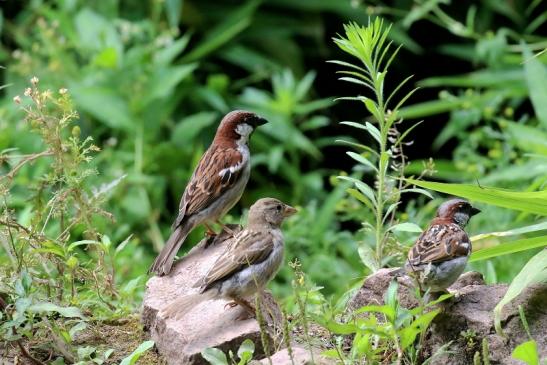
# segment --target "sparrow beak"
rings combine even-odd
[[[477,208],[473,207],[471,209],[471,216],[473,216],[481,212],[481,210]]]
[[[285,208],[283,214],[284,217],[288,217],[297,213],[297,209],[288,205],[285,205]]]
[[[256,116],[256,117],[251,119],[249,122],[249,124],[250,124],[255,128],[257,127],[265,124],[269,122],[268,121],[262,117]]]

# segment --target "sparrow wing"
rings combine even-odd
[[[409,251],[408,260],[412,265],[420,265],[418,264],[441,262],[459,256],[467,256],[471,251],[471,243],[468,236],[465,231],[455,224],[434,224],[427,229],[418,239],[412,249]]]
[[[209,288],[216,282],[232,275],[240,270],[244,267],[262,262],[270,255],[273,249],[273,237],[269,232],[245,230],[236,235],[235,240],[221,256],[217,260],[201,281],[196,284],[203,287],[203,291]]]
[[[201,211],[206,208],[226,191],[231,188],[238,179],[244,169],[247,162],[242,155],[237,149],[229,147],[222,147],[213,145],[208,149],[199,162],[185,190],[179,206],[179,214],[172,228],[174,228],[181,224],[185,217]]]

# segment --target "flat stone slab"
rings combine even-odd
[[[231,350],[235,353],[240,344],[246,339],[251,339],[255,345],[255,357],[263,355],[259,324],[254,318],[242,320],[237,318],[246,315],[244,309],[238,306],[232,308],[224,306],[229,302],[225,300],[215,300],[202,302],[177,319],[171,318],[166,319],[159,315],[160,310],[178,297],[197,292],[199,288],[191,288],[197,281],[202,278],[215,261],[225,250],[232,238],[224,232],[209,242],[205,239],[174,265],[172,271],[168,276],[160,277],[154,276],[147,282],[143,305],[142,321],[155,343],[158,350],[165,358],[170,365],[189,364],[209,364],[201,357],[201,351],[208,347],[215,347],[225,351]],[[269,293],[264,293],[263,297],[264,316],[270,324],[280,318],[280,311]],[[230,227],[239,231],[240,226]],[[255,299],[249,298],[252,304]],[[268,339],[273,343],[272,337]]]

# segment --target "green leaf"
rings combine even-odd
[[[237,354],[240,360],[239,364],[242,365],[246,364],[251,360],[255,350],[255,346],[252,340],[246,338],[240,346],[237,352]]]
[[[536,116],[543,126],[544,129],[547,129],[547,69],[535,56],[534,58],[528,47],[523,43],[524,68],[526,81],[529,89],[530,97]]]
[[[414,343],[417,335],[423,331],[425,331],[432,321],[437,315],[440,311],[440,308],[421,315],[407,327],[405,327],[399,332],[401,339],[401,347],[403,350]]]
[[[539,365],[539,357],[536,340],[529,340],[517,346],[513,351],[511,355],[514,359],[525,361],[524,362],[529,365]]]
[[[358,253],[364,265],[368,268],[373,272],[375,272],[379,270],[379,265],[375,257],[375,253],[371,247],[366,244],[366,242],[361,242],[358,247]]]
[[[183,0],[165,0],[165,11],[170,27],[173,28],[178,27],[182,10],[183,4]]]
[[[476,241],[485,239],[493,237],[504,237],[524,234],[527,233],[536,232],[540,231],[547,230],[547,221],[539,223],[522,227],[500,232],[492,232],[481,234],[475,235],[470,238],[472,242],[476,242]]]
[[[354,312],[356,314],[372,312],[377,313],[381,313],[385,315],[389,320],[392,323],[394,319],[396,314],[395,309],[390,306],[386,305],[380,306],[382,305],[367,305],[369,306],[364,306],[358,309]]]
[[[504,306],[507,304],[523,291],[527,287],[535,283],[543,283],[547,281],[547,249],[544,249],[530,259],[520,272],[516,276],[513,280],[504,296],[494,309],[494,321],[497,334],[504,335],[501,325],[501,312]]]
[[[200,132],[214,123],[217,118],[217,113],[213,112],[200,112],[183,118],[176,126],[172,134],[171,141],[176,145],[182,147],[187,146],[194,141],[196,137]]]
[[[205,348],[201,353],[201,354],[206,361],[207,361],[212,365],[227,365],[229,364],[226,356],[221,350],[214,348]]]
[[[57,312],[62,316],[68,318],[73,318],[77,317],[78,318],[85,319],[79,308],[75,307],[62,307],[53,303],[49,302],[39,302],[32,305],[27,309],[30,311],[39,313],[48,312]]]
[[[256,0],[251,0],[242,6],[224,16],[222,22],[212,28],[207,34],[204,40],[183,59],[184,62],[192,61],[200,59],[227,43],[244,30],[251,24],[252,16],[261,2]]]
[[[472,253],[470,258],[470,262],[478,261],[513,253],[531,249],[541,247],[547,246],[547,236],[541,236],[537,237],[513,241],[486,248]]]
[[[366,128],[373,138],[380,144],[381,144],[381,134],[379,130],[373,125],[369,122],[366,122],[365,124]]]
[[[389,227],[388,231],[405,232],[410,232],[421,233],[422,231],[421,227],[413,223],[407,222],[403,223],[400,223]]]
[[[190,33],[186,33],[186,34],[172,43],[167,45],[162,49],[157,51],[154,55],[154,64],[158,66],[166,66],[170,64],[180,53],[182,53],[187,46],[190,39]]]
[[[143,354],[154,346],[154,341],[148,340],[150,341],[145,341],[138,346],[130,355],[124,358],[120,364],[121,365],[131,365],[135,364],[142,355]]]
[[[82,240],[80,241],[76,241],[70,244],[67,249],[68,252],[72,252],[75,248],[79,246],[90,245],[96,245],[100,244],[100,242],[93,240]]]
[[[367,185],[361,181],[355,178],[347,176],[338,176],[338,179],[345,180],[352,182],[372,203],[376,200],[375,192]]]
[[[132,118],[127,102],[118,94],[112,89],[104,87],[86,87],[78,85],[74,85],[70,87],[71,93],[78,106],[83,110],[94,117],[101,122],[113,129],[119,129],[132,130],[133,125]]]
[[[141,101],[142,106],[147,106],[153,101],[159,99],[166,98],[173,93],[174,89],[180,82],[194,71],[197,67],[197,62],[185,65],[168,67],[157,68],[150,79],[146,92]]]
[[[410,183],[425,188],[465,198],[472,200],[506,208],[540,215],[547,216],[547,190],[534,192],[520,192],[496,188],[466,184],[452,184],[422,181],[411,179],[404,179]]]
[[[374,171],[378,172],[378,170],[375,165],[363,156],[354,152],[348,151],[350,152],[346,152],[350,157],[364,165],[369,167]]]

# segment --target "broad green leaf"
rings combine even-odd
[[[515,68],[508,69],[504,68],[499,70],[486,69],[462,75],[434,77],[423,80],[417,83],[420,87],[440,87],[444,88],[449,87],[474,88],[485,87],[483,88],[498,86],[509,85],[514,86],[515,84],[524,85],[524,75],[522,69],[514,67]]]
[[[504,306],[514,299],[517,296],[527,287],[535,283],[543,283],[547,282],[547,249],[544,249],[530,259],[520,272],[516,276],[513,280],[504,296],[494,309],[494,320],[496,331],[499,335],[504,335],[501,325],[501,312]]]
[[[339,323],[332,319],[328,319],[321,317],[312,315],[314,321],[330,331],[335,334],[346,335],[355,333],[357,331],[357,327],[352,323]]]
[[[547,246],[547,236],[541,236],[537,237],[512,241],[483,249],[473,252],[470,258],[470,262],[478,261],[513,253],[531,249],[541,247]]]
[[[170,27],[174,28],[178,27],[182,11],[183,4],[183,0],[164,0],[165,7],[165,11]]]
[[[466,184],[453,184],[422,181],[411,179],[404,179],[410,183],[425,188],[461,197],[480,202],[515,210],[547,216],[547,190],[532,192],[520,192],[496,188]]]
[[[367,305],[369,306],[364,306],[358,309],[354,312],[356,314],[372,312],[375,313],[381,313],[385,315],[391,322],[394,320],[395,316],[395,310],[391,306],[385,305]]]
[[[255,346],[252,340],[248,339],[247,339],[242,342],[237,352],[237,354],[240,360],[241,360],[239,364],[245,365],[243,364],[245,364],[251,360],[255,350]]]
[[[227,43],[244,30],[251,24],[252,17],[260,2],[256,0],[252,0],[224,16],[223,21],[211,28],[211,29],[197,47],[191,51],[188,55],[182,59],[186,62],[201,59],[210,53]]]
[[[166,66],[170,64],[179,54],[183,52],[187,45],[190,39],[190,33],[188,32],[183,36],[170,44],[166,45],[165,48],[160,50],[155,53],[153,61],[155,65],[160,66]]]
[[[544,64],[541,63],[537,58],[533,57],[532,53],[527,46],[523,44],[524,68],[526,81],[529,89],[530,97],[536,116],[544,127],[547,131],[547,70]]]
[[[174,144],[181,147],[188,146],[196,137],[201,131],[210,126],[216,121],[218,115],[214,112],[201,112],[187,116],[178,123],[174,129],[171,139]]]
[[[206,361],[207,361],[212,365],[228,365],[229,363],[225,354],[220,350],[216,348],[205,348],[201,353],[201,354]]]
[[[104,87],[87,87],[78,85],[74,85],[69,88],[76,103],[81,109],[109,127],[113,129],[120,129],[131,130],[133,126],[132,117],[126,101],[112,89]]]
[[[379,267],[379,265],[375,257],[375,253],[374,253],[373,249],[364,242],[361,242],[358,247],[358,253],[364,265],[368,268],[373,272],[374,272],[378,271]]]
[[[142,355],[143,354],[154,346],[154,341],[148,340],[150,341],[145,341],[138,346],[130,355],[123,359],[120,365],[134,365]]]
[[[547,133],[536,127],[506,120],[500,121],[500,126],[506,129],[508,133],[512,138],[516,146],[523,149],[525,151],[541,154],[547,157]],[[545,128],[547,131],[547,126]]]
[[[509,230],[505,231],[484,233],[485,234],[480,234],[470,237],[471,241],[474,242],[485,239],[493,237],[504,237],[524,234],[527,233],[536,232],[540,231],[547,230],[547,221],[536,224],[530,225]]]
[[[407,222],[403,223],[400,223],[392,226],[387,230],[391,231],[410,232],[421,233],[422,231],[421,227],[413,223]]]
[[[430,192],[429,192],[426,190],[418,188],[407,188],[409,189],[405,189],[401,190],[401,193],[416,193],[424,195],[430,198],[430,199],[434,199]]]
[[[186,65],[167,67],[161,67],[156,69],[149,81],[146,92],[141,101],[142,107],[146,107],[150,103],[157,99],[165,98],[172,94],[174,89],[180,82],[194,71],[197,67],[197,63],[191,63]]]
[[[39,313],[48,312],[56,312],[64,317],[71,318],[77,317],[78,318],[85,319],[79,308],[75,307],[62,307],[53,303],[49,302],[39,302],[32,305],[27,309],[30,311]]]
[[[511,355],[514,359],[525,361],[524,362],[529,365],[539,365],[539,357],[536,340],[529,340],[517,346],[513,351]]]
[[[417,335],[423,331],[425,331],[432,321],[437,315],[440,311],[440,308],[421,315],[414,321],[412,322],[410,326],[405,327],[400,331],[401,343],[401,347],[403,350],[414,343]]]

